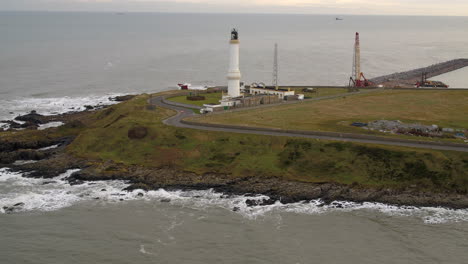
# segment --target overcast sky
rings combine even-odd
[[[106,11],[129,12],[198,12],[209,13],[289,13],[312,14],[363,14],[412,15],[435,15],[458,16],[468,16],[468,0],[0,0],[0,10],[31,10],[54,11]]]

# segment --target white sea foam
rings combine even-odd
[[[80,202],[94,200],[98,198],[108,202],[116,202],[122,199],[127,199],[133,195],[121,190],[127,186],[123,181],[105,181],[89,182],[79,185],[70,185],[65,179],[78,170],[70,170],[63,174],[51,179],[38,179],[22,177],[21,173],[12,172],[6,169],[0,169],[0,188],[2,191],[0,194],[0,212],[5,212],[4,207],[10,207],[19,203],[24,203],[23,207],[17,207],[15,211],[52,211],[67,207]]]
[[[72,111],[80,111],[85,110],[85,105],[97,106],[104,105],[114,104],[118,102],[108,100],[110,98],[124,94],[108,94],[106,95],[99,95],[83,97],[70,97],[48,98],[20,98],[8,100],[0,100],[0,120],[12,120],[17,116],[26,114],[35,109],[39,114],[46,115],[60,114]],[[6,130],[9,126],[8,124],[0,123],[0,128],[5,128]]]
[[[13,165],[23,165],[35,163],[38,161],[35,160],[18,160],[14,162]]]
[[[62,122],[50,122],[48,123],[39,125],[38,130],[44,130],[48,128],[60,127],[61,126],[65,124]]]
[[[121,191],[129,185],[123,181],[103,181],[89,182],[79,185],[70,185],[65,179],[78,170],[70,170],[63,174],[51,179],[35,179],[22,177],[21,173],[12,172],[6,169],[0,169],[0,212],[5,213],[4,207],[10,207],[19,203],[25,204],[17,209],[16,212],[29,211],[52,211],[71,206],[78,203],[87,202],[110,203],[137,200],[148,202],[169,203],[174,206],[181,206],[201,210],[206,210],[212,208],[220,208],[240,214],[246,218],[252,220],[271,215],[285,213],[317,215],[335,212],[377,212],[394,217],[416,217],[428,224],[437,224],[453,222],[468,222],[468,209],[456,210],[432,207],[395,206],[378,203],[358,203],[343,201],[336,201],[326,205],[320,200],[290,204],[284,204],[278,201],[271,205],[259,206],[246,206],[247,199],[261,202],[270,198],[262,195],[254,196],[234,195],[230,196],[210,190],[195,191],[169,191],[162,189],[150,191],[136,190],[131,192]]]
[[[40,151],[44,151],[57,148],[61,145],[55,144],[57,145],[54,145],[38,149]]]

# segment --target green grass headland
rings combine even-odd
[[[406,123],[418,123],[428,125],[435,124],[439,126],[457,129],[468,129],[468,91],[446,91],[382,90],[363,94],[346,96],[338,98],[320,101],[305,101],[301,104],[283,105],[268,108],[256,109],[254,115],[249,111],[241,111],[216,115],[200,116],[194,121],[219,124],[227,124],[284,129],[293,129],[300,130],[372,134],[391,136],[391,134],[357,128],[349,125],[354,122],[368,122],[376,120],[399,120]],[[415,137],[409,136],[395,135],[393,136],[415,139]],[[416,138],[420,140],[425,138]]]
[[[169,167],[200,174],[211,172],[229,173],[231,177],[274,177],[303,182],[333,182],[345,184],[358,184],[362,186],[403,188],[413,185],[421,189],[434,191],[447,190],[463,193],[468,192],[468,153],[364,144],[348,143],[318,140],[205,131],[173,127],[165,125],[160,121],[176,113],[171,110],[160,108],[151,110],[146,107],[149,95],[141,95],[131,100],[93,113],[75,140],[67,149],[69,154],[99,162],[110,160],[123,164],[158,168]],[[135,126],[148,128],[148,135],[141,139],[130,139],[127,132]],[[337,104],[335,113],[343,113],[342,104]],[[329,102],[325,102],[329,109],[334,107]],[[302,114],[307,120],[313,117]]]

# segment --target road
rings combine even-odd
[[[175,110],[177,114],[163,121],[164,124],[177,127],[211,131],[230,132],[234,133],[251,134],[275,136],[297,137],[306,138],[352,142],[387,145],[420,148],[442,150],[468,152],[468,145],[447,143],[429,142],[416,141],[400,139],[391,139],[374,136],[359,135],[359,137],[369,137],[367,138],[355,138],[349,134],[345,135],[337,133],[329,133],[338,135],[334,136],[330,136],[306,134],[286,132],[279,130],[272,131],[272,129],[264,128],[255,128],[255,131],[250,128],[234,128],[229,126],[217,127],[213,127],[201,124],[187,124],[181,122],[183,119],[195,115],[192,110],[184,107],[165,103],[162,96],[150,98],[150,104]]]

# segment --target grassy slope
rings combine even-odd
[[[146,110],[147,96],[143,95],[132,100],[95,113],[87,127],[68,148],[69,152],[75,155],[96,160],[113,160],[120,163],[142,165],[152,167],[171,166],[182,170],[200,173],[211,172],[232,173],[232,177],[278,177],[307,182],[336,182],[348,184],[356,182],[364,185],[401,187],[416,183],[420,188],[435,189],[446,189],[464,192],[468,191],[468,153],[463,153],[413,149],[407,148],[345,143],[307,139],[294,139],[290,138],[202,131],[170,127],[162,124],[161,120],[175,113],[166,109]],[[146,138],[138,140],[129,139],[126,132],[135,125],[148,127],[149,133]]]
[[[437,124],[444,127],[459,128],[468,128],[468,91],[400,91],[387,90],[373,93],[316,102],[304,102],[303,104],[285,105],[278,107],[259,109],[253,115],[247,111],[231,113],[224,115],[215,115],[203,117],[199,121],[214,123],[224,123],[264,127],[285,128],[292,129],[322,131],[333,131],[357,133],[374,133],[360,128],[351,127],[349,123],[357,121],[364,122],[383,119],[392,120],[399,120],[412,123]]]

